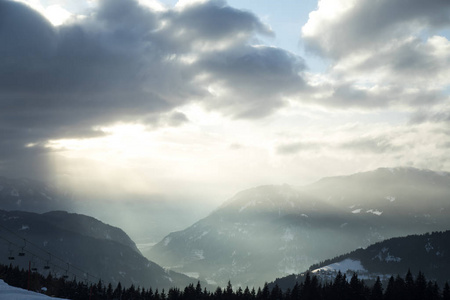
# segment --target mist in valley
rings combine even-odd
[[[235,286],[260,286],[277,278],[304,272],[313,264],[395,237],[449,230],[450,190],[450,93],[450,4],[445,1],[384,1],[308,0],[304,1],[170,0],[103,0],[95,1],[5,0],[0,2],[0,203],[3,225],[48,249],[81,263],[76,250],[63,240],[108,250],[104,257],[97,251],[100,273],[117,283],[121,277],[131,284],[137,275],[167,285],[199,280],[204,284],[225,286],[230,279]],[[109,236],[115,230],[130,238],[137,247],[121,244],[121,238]],[[12,244],[6,238],[0,248],[7,253]],[[108,270],[114,259],[122,263]],[[52,223],[51,216],[65,216]],[[43,226],[44,234],[35,228]]]

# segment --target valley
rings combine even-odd
[[[32,253],[34,263],[42,268],[51,261],[54,265],[54,276],[63,276],[72,265],[84,271],[76,277],[101,278],[104,282],[164,288],[175,286],[183,287],[198,281],[206,287],[226,286],[230,279],[236,287],[259,287],[278,278],[279,286],[293,285],[309,269],[313,274],[335,276],[338,269],[344,274],[347,270],[336,268],[336,263],[345,266],[347,262],[358,265],[358,274],[366,279],[406,273],[405,269],[427,271],[433,279],[443,283],[447,276],[435,268],[422,265],[409,254],[397,254],[390,249],[411,249],[411,246],[378,246],[382,243],[394,243],[390,238],[444,231],[450,228],[448,213],[450,209],[450,174],[410,168],[380,169],[369,172],[323,179],[311,185],[300,187],[286,185],[257,187],[240,192],[202,219],[183,230],[170,233],[158,243],[143,238],[138,245],[122,230],[85,215],[56,211],[43,213],[1,210],[2,242],[0,252],[4,254],[0,262],[8,265],[8,252],[20,250],[21,246]],[[22,201],[20,194],[27,188],[11,185],[2,189],[1,203],[8,209],[19,203],[33,211],[33,205],[27,206],[35,191],[28,187],[30,197]],[[446,246],[440,245],[439,240],[445,243],[448,238],[438,238],[435,233],[425,238],[436,240],[425,249],[433,249],[435,258],[444,258],[435,265],[448,266]],[[18,259],[14,262],[25,269],[30,259]],[[361,253],[372,253],[369,258],[361,259]],[[431,258],[424,258],[419,261],[432,263]],[[53,256],[63,258],[63,263],[57,261]],[[11,197],[19,198],[21,201],[12,202]],[[65,204],[54,197],[53,202]],[[349,256],[338,256],[349,251]],[[372,254],[376,246],[378,255]],[[39,201],[49,201],[50,196]]]

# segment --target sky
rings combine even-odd
[[[349,174],[384,167],[408,166],[450,172],[450,2],[445,0],[318,0],[161,1],[153,0],[0,0],[0,175],[11,177],[27,177],[66,184],[98,197],[106,191],[138,198],[194,199],[213,206],[221,203],[241,190],[264,184],[306,185],[323,177]]]

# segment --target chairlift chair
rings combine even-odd
[[[8,260],[14,260],[15,258],[13,255],[13,250],[11,248],[11,243],[9,246],[9,253]]]
[[[35,262],[35,257],[33,254],[32,260],[32,264],[31,271],[36,272],[37,272],[36,261]]]
[[[69,277],[68,274],[69,267],[69,263],[67,263],[67,268],[64,275],[62,277],[63,279],[67,279]]]

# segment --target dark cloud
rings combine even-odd
[[[197,65],[211,75],[207,80],[208,84],[219,87],[218,96],[207,104],[211,108],[218,107],[227,114],[235,118],[258,118],[269,114],[284,104],[284,97],[293,96],[307,89],[302,73],[305,69],[305,63],[301,58],[281,49],[263,46],[254,47],[250,46],[242,49],[220,53],[216,52],[204,57]]]
[[[227,6],[225,1],[209,1],[202,4],[191,4],[181,9],[170,10],[162,16],[163,26],[156,32],[155,37],[159,39],[158,43],[168,51],[179,53],[185,53],[191,51],[205,50],[224,47],[228,48],[239,45],[251,38],[256,33],[264,35],[273,35],[273,32],[254,15],[249,12],[243,11]]]
[[[305,67],[301,59],[280,49],[264,47],[253,47],[249,44],[258,34],[269,35],[274,34],[255,15],[229,7],[222,1],[209,1],[162,12],[156,12],[140,6],[133,0],[110,0],[99,2],[98,8],[85,18],[54,28],[46,19],[26,5],[11,1],[0,1],[0,40],[5,41],[0,44],[0,126],[3,130],[0,145],[0,158],[4,168],[8,162],[34,151],[47,152],[45,145],[49,139],[68,138],[87,138],[105,134],[95,128],[119,122],[146,122],[154,126],[178,126],[188,121],[188,117],[176,111],[177,107],[194,100],[234,117],[259,117],[267,115],[283,104],[283,96],[297,91],[305,85],[299,73]],[[238,94],[235,99],[213,95],[208,88],[212,85],[219,85],[226,90],[226,95]],[[195,57],[194,62],[186,63],[185,57]],[[207,80],[198,81],[206,75]]]

